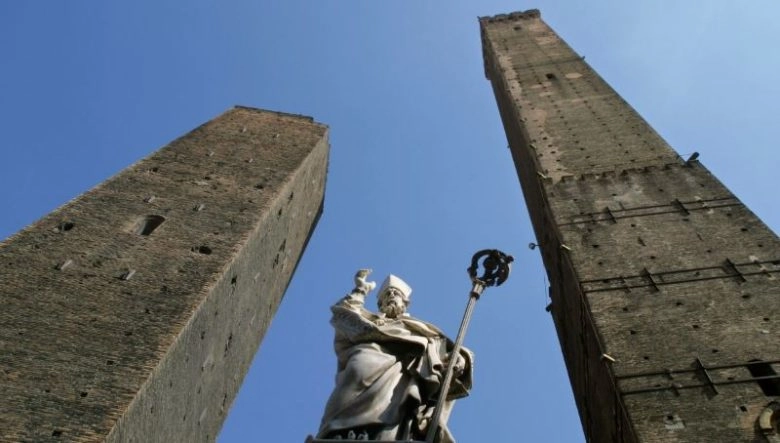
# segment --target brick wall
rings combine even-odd
[[[305,117],[238,107],[197,128],[0,243],[0,393],[0,441],[213,441],[292,275],[301,254],[321,212],[328,151],[327,128]]]
[[[587,439],[594,442],[755,442],[765,438],[756,424],[760,414],[780,395],[780,382],[771,373],[780,370],[780,306],[775,302],[780,294],[780,240],[697,160],[682,159],[615,91],[542,21],[538,10],[480,18],[486,74],[492,85],[551,285],[552,313]],[[755,376],[769,377],[759,384]]]

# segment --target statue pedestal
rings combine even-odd
[[[352,440],[342,439],[338,440],[328,439],[318,439],[311,436],[308,436],[305,443],[333,443],[337,442],[342,443],[359,443],[363,442],[367,440]],[[391,441],[385,440],[368,440],[373,443],[396,443],[400,442],[411,443],[424,443],[426,442],[415,440],[395,440]]]

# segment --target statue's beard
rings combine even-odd
[[[402,304],[395,301],[391,301],[382,305],[381,312],[390,318],[396,318],[402,315],[405,311],[405,306]]]

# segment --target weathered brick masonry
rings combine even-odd
[[[480,18],[486,74],[493,87],[517,171],[551,284],[552,312],[587,440],[595,442],[744,442],[775,441],[780,383],[776,373],[780,368],[780,240],[696,159],[683,159],[564,42],[541,20],[538,10]]]
[[[307,117],[236,107],[196,129],[0,243],[0,441],[141,442],[182,442],[213,441],[285,290],[322,209],[328,151],[327,128]]]

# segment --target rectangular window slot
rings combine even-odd
[[[747,367],[751,374],[759,385],[766,396],[780,396],[780,378],[772,366],[768,363],[756,360],[748,363]]]
[[[165,221],[164,217],[157,215],[149,215],[140,219],[136,224],[133,230],[135,234],[147,236],[151,234],[155,230]]]

